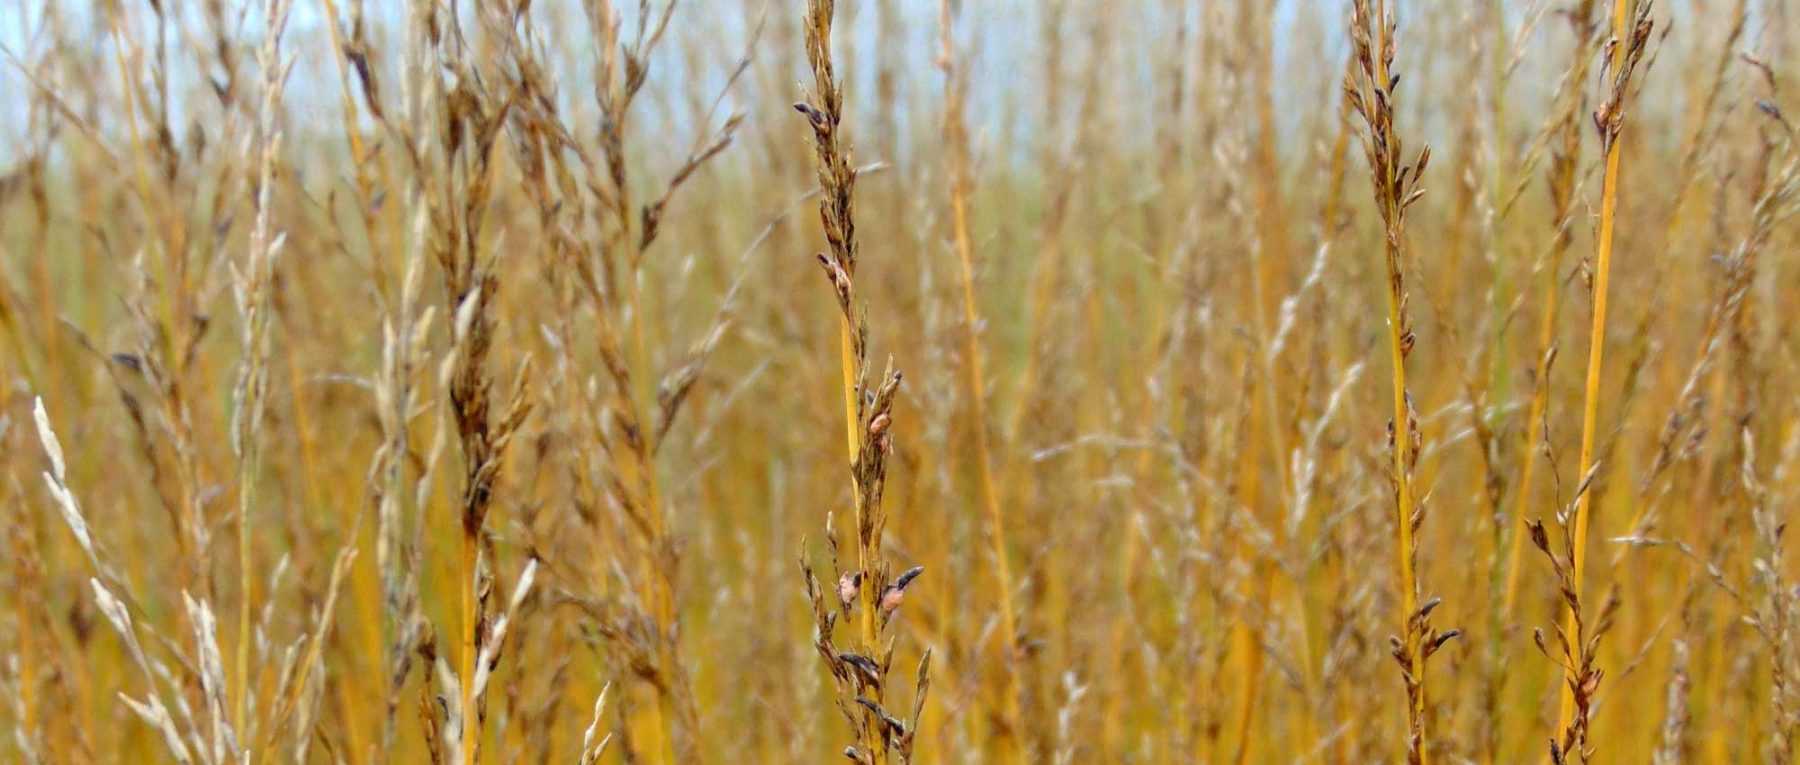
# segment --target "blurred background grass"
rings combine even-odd
[[[1016,739],[1028,761],[1369,762],[1404,751],[1402,686],[1384,643],[1394,631],[1379,227],[1339,93],[1347,50],[1342,3],[966,1],[955,20],[975,158],[971,202],[989,422],[974,422],[964,356],[956,258],[949,249],[936,3],[844,2],[837,49],[856,164],[883,163],[858,185],[859,291],[871,307],[873,356],[907,371],[890,471],[891,556],[927,567],[904,609],[898,668],[934,649],[934,693],[920,733],[924,759],[983,761]],[[148,762],[167,753],[115,698],[139,680],[92,603],[90,570],[40,485],[44,466],[29,410],[41,395],[68,454],[68,474],[143,609],[137,617],[179,643],[189,634],[166,497],[187,485],[219,535],[205,567],[234,582],[236,460],[228,441],[241,344],[228,273],[247,244],[253,211],[247,177],[261,22],[256,4],[19,1],[0,11],[0,379],[6,381],[4,500],[14,586],[0,628],[9,704],[0,705],[0,759]],[[1795,232],[1790,220],[1762,246],[1745,308],[1714,357],[1702,357],[1723,261],[1750,229],[1753,203],[1791,156],[1791,138],[1758,105],[1793,113],[1796,18],[1784,0],[1664,2],[1625,138],[1590,591],[1623,597],[1616,625],[1599,645],[1606,673],[1594,735],[1602,762],[1642,761],[1664,745],[1668,718],[1687,715],[1672,751],[1705,762],[1755,761],[1791,728],[1774,641],[1743,620],[1792,597],[1786,571],[1757,579],[1755,561],[1770,561],[1742,474],[1758,476],[1778,512],[1798,498],[1796,342],[1789,320],[1796,296]],[[628,158],[634,178],[662,179],[728,114],[747,116],[733,145],[688,182],[642,272],[643,320],[655,370],[675,368],[706,335],[736,279],[729,324],[656,462],[678,556],[681,642],[709,760],[787,762],[835,758],[846,738],[811,642],[794,560],[819,555],[826,512],[847,517],[833,306],[810,258],[820,245],[805,124],[791,109],[807,79],[798,3],[683,2],[652,62]],[[1434,666],[1430,686],[1436,759],[1517,762],[1540,756],[1553,727],[1559,669],[1531,645],[1560,616],[1550,567],[1528,547],[1516,609],[1499,609],[1502,579],[1520,505],[1547,518],[1576,485],[1587,293],[1579,264],[1592,251],[1599,157],[1593,131],[1583,124],[1570,255],[1546,265],[1556,226],[1544,182],[1551,150],[1541,144],[1575,51],[1567,3],[1399,3],[1398,121],[1409,146],[1433,146],[1425,200],[1412,211],[1413,397],[1423,419],[1425,594],[1443,596],[1436,623],[1466,632]],[[275,269],[267,444],[260,474],[255,561],[292,570],[268,600],[270,655],[317,621],[332,560],[346,544],[360,545],[326,650],[312,759],[349,762],[418,761],[420,672],[411,674],[391,749],[380,742],[383,605],[374,554],[371,458],[381,436],[370,380],[380,371],[382,322],[398,298],[410,212],[403,202],[410,169],[370,113],[403,99],[404,9],[373,3],[360,11],[380,100],[351,87],[356,111],[347,129],[343,89],[322,3],[299,2],[284,45],[298,57],[280,113],[273,226],[287,235]],[[489,706],[486,758],[500,761],[572,758],[602,684],[615,682],[606,728],[640,732],[653,694],[591,616],[557,593],[625,581],[626,523],[583,493],[606,470],[571,458],[582,417],[565,394],[608,383],[592,346],[562,335],[561,277],[517,163],[505,149],[481,248],[498,253],[497,376],[531,357],[538,406],[507,461],[491,522],[495,567],[514,577],[528,554],[548,562],[540,590],[511,636]],[[1018,730],[1003,730],[991,557],[979,511],[971,428],[990,428],[1020,606]],[[599,129],[591,69],[599,53],[574,2],[532,3],[563,117],[588,140]],[[426,495],[421,602],[434,624],[455,625],[455,449]],[[1565,301],[1547,388],[1548,459],[1519,487],[1521,462],[1545,448],[1525,439],[1546,267]],[[127,402],[158,394],[120,356],[189,336],[178,372],[191,446],[152,407],[137,426]],[[1629,533],[1683,541],[1714,573],[1666,548],[1627,552],[1608,540]],[[235,624],[237,588],[221,584],[215,609]],[[429,415],[414,427],[421,452],[441,428]],[[611,756],[660,760],[662,752],[616,746]],[[429,369],[449,340],[435,327]],[[360,176],[350,134],[370,153]]]

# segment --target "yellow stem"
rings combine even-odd
[[[460,574],[460,624],[462,644],[460,674],[462,722],[461,739],[461,765],[474,765],[477,748],[477,715],[474,708],[473,689],[475,654],[474,594],[477,557],[476,537],[465,529],[462,536],[462,549]]]
[[[1396,497],[1397,551],[1402,597],[1401,628],[1409,664],[1416,675],[1419,691],[1410,698],[1408,711],[1409,735],[1418,735],[1418,764],[1428,765],[1430,759],[1426,732],[1423,651],[1411,628],[1411,619],[1418,609],[1416,573],[1414,569],[1415,542],[1412,529],[1413,497],[1409,472],[1411,429],[1406,387],[1401,284],[1398,273],[1400,258],[1399,232],[1391,229],[1385,235],[1386,259],[1388,264],[1387,321],[1393,384],[1392,455]],[[1382,88],[1389,81],[1385,60],[1387,26],[1386,1],[1378,0],[1374,24],[1374,81]],[[1400,214],[1400,210],[1390,210],[1390,219]],[[1399,205],[1398,200],[1390,200],[1386,204]]]
[[[1250,759],[1255,740],[1251,734],[1259,705],[1257,701],[1262,682],[1263,658],[1258,629],[1240,619],[1234,630],[1232,652],[1247,663],[1242,680],[1240,709],[1241,713],[1236,730],[1233,761],[1236,765],[1245,765]],[[1243,489],[1240,496],[1247,503],[1257,503],[1260,490],[1260,472],[1255,465],[1255,451],[1243,447],[1238,468]],[[1262,412],[1262,397],[1255,397],[1251,399],[1247,432],[1254,432]],[[1241,535],[1234,542],[1234,555],[1241,559],[1250,557],[1249,546]],[[1256,566],[1257,579],[1266,583],[1271,575],[1263,563]],[[1243,364],[1251,363],[1249,359],[1244,359]],[[1265,595],[1260,602],[1268,602]]]
[[[1536,445],[1542,436],[1542,420],[1548,397],[1548,365],[1545,361],[1549,349],[1554,340],[1558,304],[1556,259],[1553,258],[1551,267],[1547,269],[1545,278],[1546,302],[1540,322],[1535,388],[1529,407],[1526,439],[1523,445],[1520,478],[1514,499],[1517,508],[1506,568],[1502,614],[1512,613],[1516,600],[1517,585],[1525,535],[1523,524],[1526,519],[1536,462]]]
[[[966,191],[960,181],[953,181],[951,196],[953,240],[961,265],[967,368],[982,499],[989,530],[999,596],[1001,637],[1003,641],[1003,687],[1002,724],[1007,729],[1002,738],[1004,759],[1016,761],[1020,719],[1019,686],[1014,648],[1017,634],[1016,614],[1012,597],[1013,588],[1005,536],[1005,523],[991,466],[987,415],[984,395],[982,354],[977,333],[980,322],[973,285],[972,247],[968,227]]]
[[[841,329],[842,366],[846,423],[847,449],[850,464],[854,465],[860,446],[857,431],[857,391],[854,354],[852,350],[851,327],[847,318]],[[858,570],[866,579],[870,574],[871,552],[862,544],[861,531],[865,509],[859,486],[852,481],[853,503]],[[859,620],[859,636],[864,649],[873,649],[878,645],[871,608],[863,608]],[[874,588],[872,583],[864,581],[860,589],[864,606],[872,605]]]
[[[33,637],[38,625],[33,618],[33,609],[24,593],[28,591],[27,586],[37,583],[20,576],[28,571],[23,563],[28,547],[36,538],[34,524],[19,530],[18,547],[11,552],[15,555],[15,582],[22,586],[14,592],[15,617],[18,628],[18,649],[17,680],[19,691],[20,732],[28,742],[37,738],[37,679]]]
[[[1412,529],[1413,503],[1412,488],[1408,472],[1410,437],[1410,423],[1407,410],[1403,342],[1401,333],[1400,296],[1395,288],[1388,291],[1390,355],[1393,368],[1394,434],[1393,467],[1397,491],[1398,556],[1402,594],[1402,611],[1401,628],[1404,633],[1409,662],[1419,677],[1420,691],[1410,703],[1410,724],[1417,727],[1421,740],[1419,751],[1421,764],[1429,761],[1424,740],[1424,704],[1422,655],[1418,642],[1411,634],[1410,621],[1418,609],[1416,573],[1413,560],[1415,545]],[[1389,247],[1396,246],[1390,239]]]
[[[245,726],[251,689],[249,655],[251,620],[250,615],[254,606],[249,517],[250,507],[247,502],[239,508],[239,543],[240,591],[242,600],[239,610],[236,653],[236,706],[234,710],[233,727],[241,737],[248,732]],[[255,476],[245,475],[242,480],[253,481]],[[246,491],[244,496],[249,497],[252,492]]]
[[[1606,161],[1593,290],[1593,310],[1586,384],[1579,475],[1584,481],[1592,468],[1597,427],[1598,401],[1603,358],[1608,288],[1614,224],[1617,204],[1621,146],[1615,135],[1606,150]],[[1578,501],[1574,522],[1572,558],[1573,586],[1577,600],[1581,593],[1586,561],[1586,546],[1592,501],[1592,491],[1584,491]],[[1624,39],[1627,33],[1628,0],[1614,0],[1613,35],[1620,43],[1614,47],[1609,63],[1609,71],[1616,76],[1622,63]],[[1559,730],[1567,730],[1574,713],[1574,693],[1565,682],[1562,692],[1559,719]],[[1584,639],[1580,623],[1571,611],[1566,620],[1566,631],[1577,651],[1583,650]]]
[[[866,656],[880,656],[879,641],[874,614],[877,608],[876,593],[881,585],[873,580],[876,573],[872,568],[879,550],[873,549],[879,544],[872,540],[865,546],[862,531],[866,509],[860,490],[853,479],[852,488],[857,557],[857,570],[860,574],[858,617],[860,645]],[[855,464],[859,453],[856,361],[851,338],[852,326],[847,315],[841,325],[841,362],[844,394],[847,452],[851,466]],[[885,752],[875,724],[866,725],[863,747],[877,765],[885,762]]]
[[[662,552],[667,534],[667,521],[661,508],[650,430],[641,426],[648,423],[654,400],[646,328],[647,320],[640,281],[642,254],[633,247],[627,254],[627,262],[634,264],[628,294],[632,316],[631,361],[633,390],[627,393],[634,418],[640,425],[640,442],[629,458],[628,480],[633,481],[643,490],[645,515],[648,523],[649,548],[643,562],[644,586],[657,633],[656,654],[660,669],[672,680],[657,688],[657,704],[651,710],[654,720],[654,737],[647,749],[668,762],[675,762],[678,755],[673,727],[678,716],[673,695],[678,656],[673,642],[675,617],[674,596],[671,585],[673,572],[663,570],[667,563]]]

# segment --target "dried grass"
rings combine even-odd
[[[1800,495],[1800,348],[1792,324],[1800,199],[1791,2],[1350,3],[1346,9],[1260,2],[738,2],[239,0],[81,5],[27,0],[0,33],[0,527],[8,587],[0,623],[0,762],[632,762],[1521,762],[1552,761],[1788,762],[1800,741],[1799,576],[1785,517]]]

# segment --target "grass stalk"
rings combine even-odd
[[[1512,613],[1515,606],[1525,537],[1523,524],[1528,521],[1538,455],[1537,445],[1542,440],[1545,410],[1548,404],[1557,325],[1561,307],[1562,257],[1574,242],[1571,216],[1577,199],[1575,194],[1586,100],[1584,95],[1591,50],[1593,0],[1584,0],[1572,8],[1568,18],[1575,36],[1567,78],[1570,86],[1565,93],[1555,137],[1559,144],[1549,172],[1552,207],[1553,238],[1550,252],[1540,277],[1544,301],[1539,313],[1535,350],[1532,397],[1528,403],[1518,482],[1514,492],[1517,522],[1509,546],[1502,600],[1502,613]]]
[[[1605,165],[1592,285],[1592,318],[1586,376],[1579,469],[1585,481],[1594,470],[1609,290],[1620,179],[1622,146],[1620,142],[1631,73],[1648,40],[1650,28],[1648,16],[1650,0],[1638,4],[1634,15],[1631,0],[1615,0],[1612,9],[1612,37],[1608,67],[1610,93],[1594,117],[1601,134]],[[1573,516],[1570,567],[1574,600],[1581,596],[1585,571],[1588,534],[1595,491],[1581,491]],[[1578,711],[1585,715],[1587,706],[1578,702],[1575,683],[1564,683],[1559,706],[1559,730],[1571,729]],[[1583,634],[1584,621],[1572,606],[1565,622],[1565,632],[1579,650],[1586,651],[1588,637]]]
[[[1392,375],[1392,416],[1389,427],[1398,580],[1402,605],[1400,637],[1391,638],[1393,656],[1400,665],[1407,692],[1407,750],[1409,763],[1424,765],[1431,760],[1427,726],[1426,661],[1458,631],[1435,632],[1428,619],[1439,600],[1420,602],[1417,540],[1424,513],[1414,500],[1414,476],[1422,441],[1406,377],[1406,362],[1416,342],[1407,315],[1408,296],[1403,265],[1406,213],[1425,193],[1420,186],[1431,155],[1427,146],[1410,163],[1402,159],[1402,142],[1394,127],[1394,90],[1399,81],[1390,72],[1395,53],[1395,26],[1383,0],[1378,0],[1372,15],[1367,0],[1357,0],[1351,9],[1351,34],[1358,68],[1345,81],[1344,93],[1366,126],[1363,142],[1377,206],[1383,226],[1388,349]]]
[[[1409,670],[1424,666],[1419,643],[1412,638],[1411,623],[1418,608],[1417,555],[1412,487],[1412,469],[1416,456],[1413,436],[1414,426],[1406,380],[1406,359],[1414,342],[1405,316],[1406,298],[1401,268],[1403,234],[1398,223],[1404,204],[1392,190],[1377,194],[1386,226],[1383,239],[1387,277],[1386,301],[1389,357],[1392,372],[1391,467],[1395,490],[1398,568],[1402,602],[1401,618],[1405,656],[1401,663]],[[1421,672],[1418,680],[1409,679],[1408,733],[1410,758],[1416,763],[1429,763],[1425,714],[1426,701]],[[1388,101],[1392,81],[1388,71],[1391,27],[1385,9],[1385,0],[1378,0],[1373,54],[1370,58],[1378,101]],[[1387,168],[1399,152],[1393,150],[1378,164]],[[1396,144],[1390,135],[1376,141],[1390,147]],[[1392,111],[1380,118],[1391,123]],[[1378,134],[1390,128],[1374,127]]]
[[[1647,46],[1637,1],[1565,0],[1319,3],[1051,0],[978,10],[959,0],[519,0],[212,0],[183,4],[23,0],[1,28],[0,321],[0,449],[0,547],[13,557],[0,630],[0,762],[379,763],[822,761],[901,765],[928,755],[1005,762],[1529,762],[1629,762],[1790,760],[1800,735],[1800,613],[1781,510],[1800,498],[1800,339],[1781,310],[1800,301],[1792,49],[1794,0],[1723,0]],[[1481,643],[1436,660],[1450,614],[1484,625]],[[319,18],[302,46],[269,30],[288,4]],[[67,440],[32,433],[32,390],[47,392]],[[831,295],[794,270],[817,251]],[[799,559],[808,603],[786,599]]]
[[[1001,755],[1006,762],[1017,760],[1021,720],[1017,660],[1014,646],[1018,633],[1011,568],[1006,541],[1005,515],[993,473],[980,334],[983,325],[975,292],[974,247],[970,236],[968,195],[973,182],[968,132],[963,114],[967,77],[958,64],[954,33],[954,14],[949,0],[940,0],[940,50],[938,62],[945,79],[943,129],[948,162],[951,244],[959,265],[964,330],[964,354],[980,497],[988,529],[999,610],[999,628],[1002,647]]]
[[[814,616],[814,645],[829,669],[837,690],[836,705],[855,731],[856,743],[842,750],[845,757],[861,765],[884,765],[894,759],[911,762],[929,684],[930,650],[924,652],[917,671],[912,714],[906,721],[888,711],[885,695],[893,656],[893,637],[884,642],[881,634],[893,624],[908,587],[924,570],[916,566],[892,578],[882,545],[887,519],[881,507],[888,461],[894,450],[893,411],[902,376],[891,364],[876,378],[871,373],[868,348],[869,330],[866,309],[858,302],[854,277],[858,254],[853,202],[856,177],[842,133],[843,95],[832,63],[831,36],[836,8],[834,0],[808,0],[804,25],[804,41],[813,80],[807,100],[793,106],[808,120],[821,195],[818,210],[828,249],[816,255],[841,313],[840,340],[843,361],[850,450],[849,468],[855,524],[856,568],[845,572],[838,560],[837,534],[828,515],[826,526],[837,580],[828,594],[802,555],[801,568]],[[835,624],[855,610],[858,626],[854,652],[839,650],[835,643]]]
[[[269,301],[273,264],[286,238],[273,232],[272,211],[275,165],[282,138],[275,125],[289,63],[282,55],[280,43],[291,6],[281,0],[269,0],[264,9],[266,20],[264,42],[259,48],[258,62],[264,76],[262,97],[258,112],[258,153],[256,159],[255,220],[245,264],[234,274],[238,309],[243,318],[242,359],[235,393],[236,405],[232,430],[238,461],[238,558],[240,599],[235,654],[232,727],[243,739],[252,736],[248,719],[254,687],[250,658],[252,638],[251,616],[255,608],[251,518],[256,505],[262,449],[261,433],[267,387]]]

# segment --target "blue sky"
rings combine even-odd
[[[980,123],[1009,100],[1025,96],[1024,79],[1040,67],[1041,53],[1035,49],[1043,4],[1032,0],[966,0],[963,12],[963,30],[978,30],[970,99],[975,120]],[[289,119],[306,123],[311,116],[321,118],[321,129],[336,126],[337,81],[333,63],[324,55],[326,32],[320,0],[296,0],[286,40],[290,50],[303,53],[288,87]],[[759,0],[686,0],[679,8],[676,35],[705,35],[694,44],[719,47],[720,71],[698,73],[715,81],[739,51]],[[903,21],[908,69],[923,74],[923,87],[938,88],[940,79],[929,63],[936,50],[937,3],[933,0],[900,0],[896,6]],[[38,0],[6,0],[0,7],[0,46],[29,64],[44,50],[48,40],[43,32],[44,4]],[[31,86],[10,59],[0,63],[0,134],[10,146],[23,135]],[[60,9],[66,28],[84,40],[90,51],[105,56],[103,75],[117,75],[115,53],[98,18],[100,1],[62,2]],[[1173,26],[1142,17],[1164,13],[1165,2],[1120,3],[1118,38],[1129,41],[1167,34]],[[840,17],[849,23],[852,46],[871,51],[882,31],[875,2],[840,2]],[[397,49],[402,2],[368,2],[372,25],[387,28]],[[545,26],[574,34],[585,33],[576,3],[538,0],[535,12],[544,15],[568,11],[570,23]],[[178,54],[174,76],[177,113],[201,74]],[[670,44],[656,63],[655,77],[686,81],[697,73],[682,71],[683,61]],[[251,0],[240,22],[242,39],[253,39],[262,32],[261,1]],[[1280,25],[1291,25],[1302,7],[1334,4],[1324,0],[1293,0],[1281,4]],[[132,24],[147,32],[151,18],[146,2],[124,0]],[[769,14],[800,14],[800,2],[770,2],[766,7]],[[169,4],[185,10],[191,23],[199,21],[197,2]],[[628,24],[637,3],[619,2]],[[875,67],[863,66],[852,71],[870,78]],[[1133,78],[1150,75],[1147,59]],[[1085,32],[1071,27],[1069,37],[1077,41]],[[852,88],[873,86],[870,82],[852,82]],[[14,155],[0,148],[0,160]],[[580,75],[579,70],[568,73],[569,82]]]
[[[1044,3],[1039,0],[965,0],[961,30],[977,52],[971,64],[970,116],[977,130],[1023,129],[1013,117],[1031,110],[1043,97],[1031,85],[1041,79],[1043,52],[1037,48]],[[800,0],[682,0],[675,30],[653,67],[653,79],[686,83],[697,78],[714,90],[743,47],[750,21],[761,8],[790,20],[800,14]],[[1283,0],[1277,3],[1276,57],[1279,92],[1299,104],[1313,102],[1335,82],[1343,49],[1344,0]],[[1105,5],[1114,16],[1115,65],[1108,82],[1108,114],[1130,110],[1129,100],[1152,93],[1161,63],[1150,52],[1168,51],[1175,26],[1170,8],[1197,15],[1204,3],[1126,0]],[[287,94],[288,131],[329,130],[337,128],[337,74],[327,48],[321,0],[296,0],[287,40],[290,50],[301,54]],[[906,87],[936,93],[942,81],[930,64],[936,51],[937,0],[897,0],[903,31],[897,43],[905,59]],[[868,0],[840,0],[840,19],[849,30],[847,42],[861,63],[850,66],[852,98],[871,90],[875,66],[867,64],[880,39],[895,39],[879,25],[877,4]],[[30,87],[9,59],[0,62],[0,169],[14,163],[22,150]],[[0,46],[30,62],[43,51],[42,21],[44,0],[0,0]],[[60,3],[67,27],[83,38],[90,52],[103,56],[102,76],[117,77],[113,46],[95,20],[101,0],[48,0]],[[1416,48],[1401,51],[1407,71],[1426,79],[1424,87],[1441,86],[1468,51],[1422,51]],[[575,0],[536,0],[533,11],[548,22],[561,12],[567,19],[541,27],[569,37],[562,50],[578,51],[585,29]],[[372,25],[388,31],[387,52],[398,50],[402,0],[367,0]],[[589,108],[583,79],[589,55],[569,60],[561,81],[572,108]],[[1417,23],[1462,23],[1484,0],[1446,1]],[[174,88],[178,126],[186,94],[196,93],[199,73],[179,55]],[[1554,79],[1554,73],[1532,71],[1530,60],[1515,79],[1516,98],[1528,99]],[[1075,3],[1074,20],[1065,28],[1068,41],[1079,51],[1092,16],[1087,3]],[[261,32],[260,0],[250,0],[241,22],[243,39],[253,39]],[[146,0],[122,0],[132,23],[148,30],[149,12]],[[683,47],[699,49],[708,69],[698,72],[684,71]],[[1689,2],[1664,1],[1661,13],[1679,16],[1700,9]],[[687,110],[666,103],[658,119],[690,120]],[[1402,35],[1413,22],[1409,9],[1435,0],[1401,3]],[[1514,26],[1530,3],[1506,0]],[[198,2],[170,2],[197,20]],[[781,98],[798,95],[801,72],[793,72],[791,90]],[[637,3],[623,0],[628,25]],[[769,104],[733,104],[756,112]],[[1554,17],[1541,25],[1562,32]],[[385,77],[392,97],[395,78]],[[117,107],[102,110],[116,118]],[[1660,66],[1672,67],[1671,54]]]

